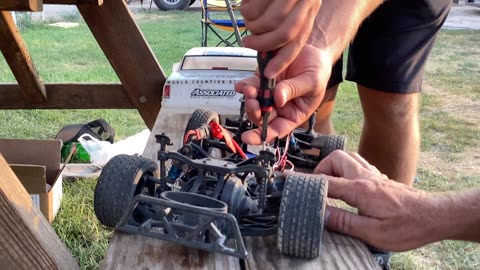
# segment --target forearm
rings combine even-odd
[[[338,58],[349,43],[353,38],[363,20],[373,12],[384,0],[323,0],[319,13],[316,17],[313,29],[308,41],[308,43],[320,48],[327,49],[334,60]]]
[[[480,242],[480,188],[458,192],[450,192],[435,194],[434,197],[436,208],[435,212],[438,217],[439,236],[442,240],[447,239]]]

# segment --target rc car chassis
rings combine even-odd
[[[193,113],[186,127],[183,146],[177,151],[167,151],[171,139],[164,134],[155,135],[160,147],[158,153],[160,169],[155,161],[139,156],[118,155],[113,158],[106,164],[98,180],[94,197],[94,207],[97,218],[103,224],[121,231],[158,238],[209,251],[222,253],[246,259],[247,251],[242,237],[276,235],[278,248],[282,253],[296,257],[313,258],[319,255],[323,228],[327,189],[327,182],[318,175],[298,173],[284,174],[288,170],[299,169],[310,170],[326,155],[336,149],[345,149],[345,137],[336,135],[322,136],[312,131],[313,121],[307,130],[296,130],[287,137],[275,140],[270,149],[253,152],[239,139],[242,133],[257,126],[246,119],[242,106],[240,117],[236,119],[226,119],[224,125],[220,125],[219,115],[199,108]],[[307,149],[316,149],[321,154],[311,155],[302,152]]]

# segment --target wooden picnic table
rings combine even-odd
[[[101,269],[226,269],[314,269],[380,269],[363,242],[347,236],[325,231],[323,235],[323,244],[320,256],[313,260],[298,259],[282,255],[277,249],[274,237],[248,237],[244,238],[248,253],[248,259],[243,263],[236,257],[215,253],[210,253],[200,250],[186,247],[182,245],[144,236],[115,232],[112,238],[106,255],[101,265]],[[144,152],[142,156],[155,160],[159,147],[155,140],[154,135],[164,133],[172,139],[174,145],[169,149],[178,149],[181,144],[185,127],[189,119],[190,115],[173,114],[161,109]]]

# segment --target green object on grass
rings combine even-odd
[[[72,142],[66,144],[62,146],[61,152],[62,162],[65,162],[72,149],[72,147],[76,147],[69,162],[67,163],[90,163],[90,157],[88,153],[79,142]]]

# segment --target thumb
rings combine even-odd
[[[362,240],[366,240],[369,234],[374,233],[374,220],[367,217],[361,216],[358,215],[349,211],[331,206],[327,206],[326,213],[326,228],[332,231],[351,236]]]

